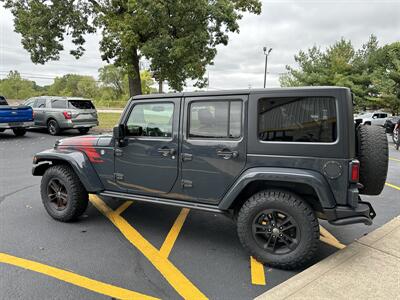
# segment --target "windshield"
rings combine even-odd
[[[95,108],[93,104],[90,100],[70,100],[68,101],[69,105],[69,108],[82,109],[93,109]]]
[[[5,97],[1,96],[0,97],[0,105],[8,105],[7,101],[6,101]]]

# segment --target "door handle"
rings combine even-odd
[[[217,150],[217,155],[220,156],[225,159],[237,158],[239,155],[238,151],[232,151],[228,149],[220,149],[222,150]]]
[[[174,148],[170,148],[164,147],[163,148],[159,148],[157,151],[162,154],[162,156],[166,157],[169,156],[174,156],[176,154],[176,150]]]

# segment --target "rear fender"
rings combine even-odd
[[[219,209],[226,210],[231,208],[241,191],[250,183],[256,181],[274,181],[292,183],[302,183],[308,185],[313,188],[317,195],[322,208],[331,208],[335,207],[335,200],[329,184],[321,174],[317,172],[309,170],[286,168],[275,168],[263,167],[261,168],[252,168],[245,171],[230,189],[219,204]]]
[[[77,175],[87,191],[94,193],[104,190],[104,188],[95,170],[86,154],[82,152],[74,150],[69,150],[51,149],[36,154],[34,158],[34,165],[32,169],[32,174],[35,176],[42,176],[49,167],[57,164],[66,163],[71,166]]]

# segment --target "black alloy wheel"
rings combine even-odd
[[[48,199],[52,208],[58,211],[61,211],[66,209],[68,202],[68,192],[65,186],[62,182],[62,181],[57,178],[55,178],[50,180],[47,187]]]
[[[257,215],[254,219],[252,229],[253,236],[258,245],[271,254],[286,254],[293,251],[298,245],[301,233],[297,223],[292,217],[278,210],[270,209],[266,209]]]

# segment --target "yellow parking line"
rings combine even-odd
[[[386,183],[384,184],[390,187],[395,189],[400,190],[400,187],[389,183]]]
[[[251,276],[251,280],[253,285],[266,285],[266,282],[264,268],[263,264],[259,262],[251,256],[250,258]]]
[[[161,248],[160,249],[160,254],[167,258],[168,258],[169,255],[178,236],[180,232],[188,214],[190,210],[186,208],[183,208],[174,223],[165,240]]]
[[[132,201],[127,201],[125,202],[114,211],[116,213],[114,214],[120,215],[134,202]]]
[[[90,199],[91,203],[113,223],[121,232],[125,236],[129,242],[137,248],[154,266],[164,277],[175,290],[185,299],[207,299],[207,298],[183,273],[177,268],[163,255],[120,215],[118,215],[111,209],[98,197],[94,195],[90,195]]]
[[[400,159],[396,159],[396,158],[389,157],[389,160],[400,162]]]
[[[343,249],[347,246],[338,241],[332,234],[323,227],[320,224],[320,240],[323,242],[339,249]]]
[[[17,257],[3,253],[0,253],[0,263],[8,264],[46,275],[71,284],[90,290],[94,292],[118,299],[159,299],[122,288],[98,281],[64,270],[57,268],[33,261]]]

